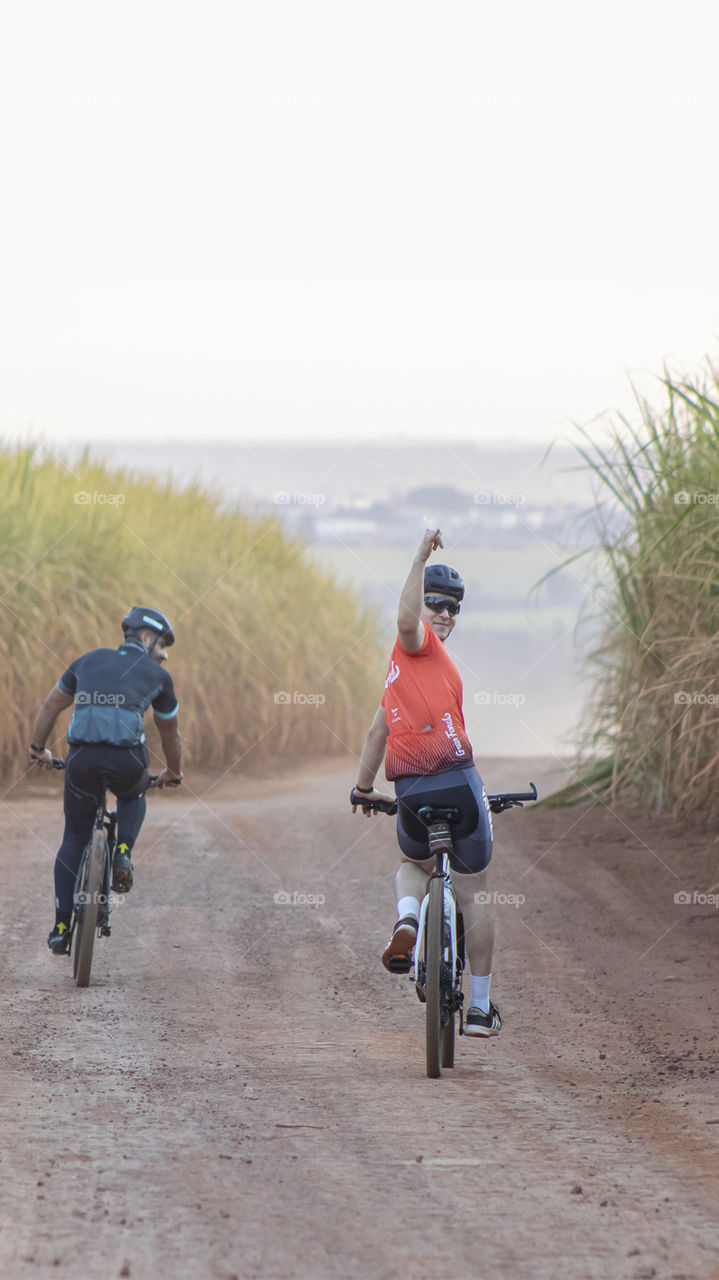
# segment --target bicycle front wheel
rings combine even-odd
[[[429,1078],[438,1078],[442,1074],[442,1000],[441,977],[443,930],[443,881],[436,875],[430,881],[425,931],[425,963],[426,1019],[426,1070]]]
[[[103,889],[104,873],[107,843],[104,830],[95,830],[89,847],[85,856],[85,863],[80,884],[81,901],[78,905],[74,947],[74,976],[78,987],[85,987],[89,985],[97,926],[100,896]]]

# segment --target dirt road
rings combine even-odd
[[[501,1037],[487,1044],[459,1040],[456,1069],[435,1082],[424,1075],[422,1010],[407,979],[386,975],[378,958],[393,918],[394,825],[386,818],[367,821],[344,806],[354,768],[350,760],[271,781],[190,778],[183,793],[152,796],[136,859],[136,888],[113,914],[113,937],[98,944],[92,987],[75,989],[68,960],[51,958],[44,941],[52,919],[51,868],[61,829],[59,780],[38,776],[3,799],[1,1276],[2,1280],[237,1277],[386,1280],[412,1275],[523,1280],[704,1280],[719,1276],[718,911],[710,902],[674,903],[675,892],[707,888],[719,854],[706,837],[688,842],[669,824],[606,811],[510,812],[495,819],[496,998],[506,1022]],[[543,781],[536,762],[480,761],[490,790]]]

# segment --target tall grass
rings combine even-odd
[[[605,788],[614,796],[628,793],[657,812],[713,818],[719,813],[719,383],[718,372],[710,365],[703,379],[680,381],[664,376],[665,403],[658,412],[645,400],[639,400],[640,420],[637,426],[620,417],[612,423],[608,447],[589,444],[579,451],[599,482],[597,509],[611,586],[603,598],[604,636],[592,658],[597,676],[596,694],[587,716],[584,753],[594,761],[587,781],[594,790]],[[619,509],[625,518],[620,533],[608,517]],[[575,787],[557,799],[571,799],[587,792]]]
[[[0,451],[0,656],[0,774],[16,776],[25,769],[31,724],[39,704],[73,657],[97,646],[115,647],[122,641],[120,622],[131,603],[154,604],[173,620],[177,639],[168,661],[180,702],[180,720],[187,763],[213,768],[267,766],[272,761],[298,761],[357,749],[380,696],[381,655],[373,615],[311,562],[300,544],[285,537],[278,520],[225,512],[219,500],[197,487],[181,490],[129,472],[109,470],[86,457],[71,466],[28,449]],[[323,696],[325,703],[275,702],[279,693]],[[148,742],[156,755],[158,741],[148,716]],[[54,742],[55,751],[61,750],[69,711]]]

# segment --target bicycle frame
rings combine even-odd
[[[455,973],[453,977],[456,983],[461,977],[462,965],[459,957],[457,921],[457,904],[452,884],[448,853],[444,851],[441,855],[436,855],[436,865],[428,880],[439,877],[443,882],[443,921],[449,921],[450,931],[449,943],[452,955],[457,965],[461,966],[459,974]],[[427,912],[429,903],[429,880],[428,889],[421,903],[417,937],[414,952],[415,956],[414,971],[410,973],[410,979],[417,983],[416,967],[418,956],[424,955],[424,948]]]
[[[453,848],[451,825],[459,817],[459,811],[451,807],[439,808],[424,806],[416,814],[426,825],[430,854],[435,858],[435,868],[428,878],[428,888],[421,905],[415,949],[415,985],[418,997],[426,1006],[426,1051],[427,1073],[430,1078],[442,1075],[442,1067],[454,1066],[455,1015],[459,1012],[461,1032],[463,995],[462,991],[463,949],[460,945],[457,906],[451,879],[450,859]]]

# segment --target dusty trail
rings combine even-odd
[[[456,1069],[435,1082],[424,1076],[422,1012],[407,980],[386,974],[377,959],[392,919],[393,830],[390,820],[353,818],[344,803],[353,774],[350,761],[271,781],[191,779],[182,794],[152,797],[136,861],[136,888],[113,916],[113,937],[98,945],[93,985],[84,993],[73,986],[68,961],[52,959],[44,944],[51,917],[51,867],[61,828],[59,783],[37,778],[2,802],[3,948],[2,1144],[0,1274],[6,1280],[52,1277],[398,1279],[421,1267],[425,1275],[526,1280],[704,1280],[719,1276],[719,1113],[715,983],[719,917],[712,905],[677,906],[673,893],[707,884],[716,845],[699,858],[667,824],[606,813],[509,813],[496,819],[495,891],[526,898],[518,907],[499,899],[495,994],[506,1022],[501,1037],[486,1045],[460,1040]],[[536,762],[481,761],[491,790],[542,782]],[[277,894],[298,895],[294,905],[273,901]]]

